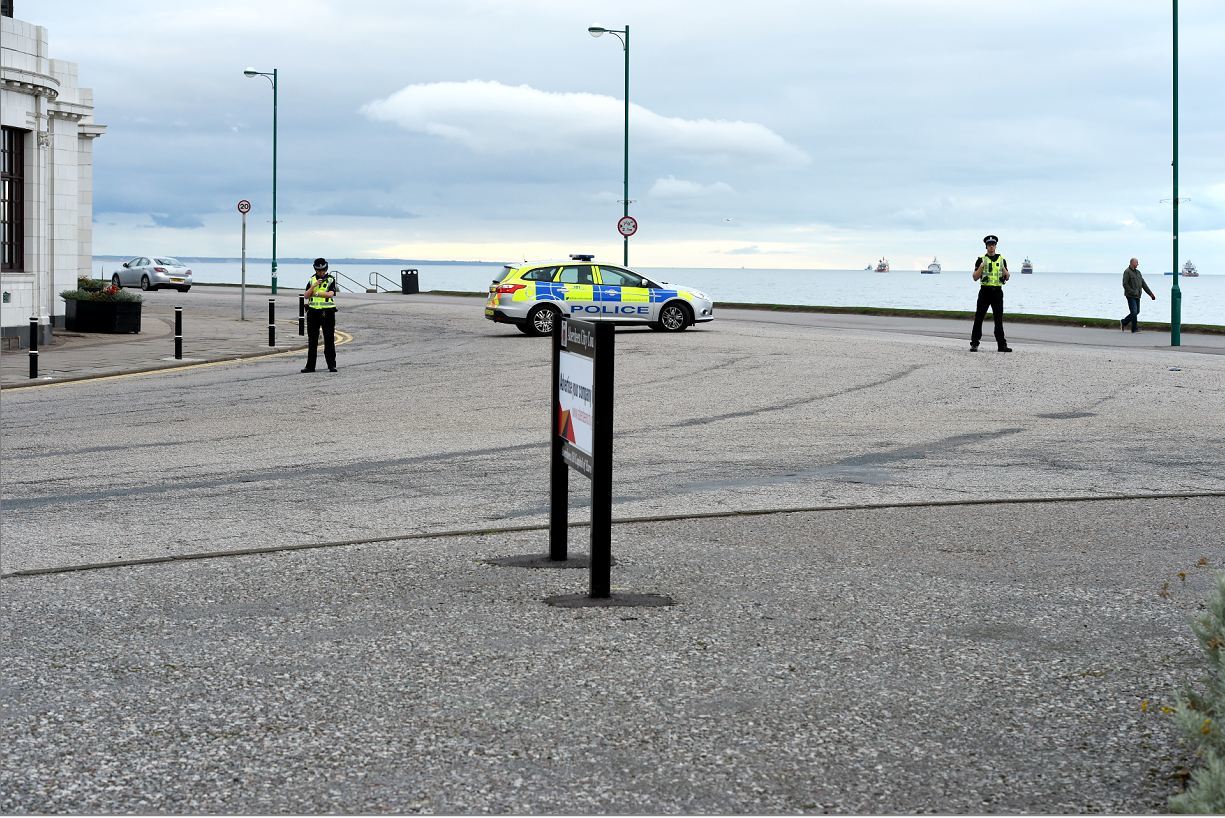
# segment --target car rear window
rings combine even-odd
[[[493,283],[500,283],[517,268],[511,265],[504,265],[500,273],[493,278]]]
[[[579,266],[568,266],[562,267],[560,273],[556,279],[560,283],[594,284],[594,281],[589,264]]]
[[[539,281],[552,281],[554,275],[556,271],[556,266],[550,266],[533,269],[529,271],[522,276],[522,280]]]
[[[156,264],[167,266],[184,266],[177,259],[168,257],[162,257],[154,260]]]

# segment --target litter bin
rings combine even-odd
[[[419,272],[417,268],[401,269],[401,274],[402,294],[419,294]]]

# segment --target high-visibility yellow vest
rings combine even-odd
[[[335,278],[329,274],[322,280],[312,276],[308,283],[308,287],[313,285],[316,289],[307,302],[308,309],[336,309],[334,297],[325,297],[321,294],[326,291],[335,292]]]
[[[982,256],[980,285],[985,286],[993,286],[998,287],[1003,285],[1002,275],[1006,262],[1002,255],[998,255],[994,262],[986,255]]]

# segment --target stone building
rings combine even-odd
[[[0,187],[0,333],[6,348],[27,343],[31,317],[38,316],[42,340],[48,341],[52,327],[63,327],[65,306],[58,292],[75,288],[78,275],[90,275],[92,264],[92,143],[106,128],[93,122],[93,93],[79,85],[77,64],[49,58],[47,29],[14,18],[13,0],[0,1]]]

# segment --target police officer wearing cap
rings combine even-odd
[[[301,372],[315,372],[319,336],[321,329],[324,337],[324,355],[330,372],[337,372],[335,348],[335,316],[336,310],[335,297],[337,289],[336,279],[328,271],[328,261],[323,258],[316,258],[313,264],[314,275],[308,280],[305,291],[309,340],[308,353],[306,365]]]
[[[996,252],[998,238],[994,235],[984,236],[985,253],[976,260],[972,279],[981,283],[977,304],[970,345],[971,352],[977,352],[982,335],[982,325],[988,307],[992,310],[994,322],[994,335],[1000,352],[1012,352],[1006,341],[1003,326],[1003,286],[1010,276],[1005,258]]]

